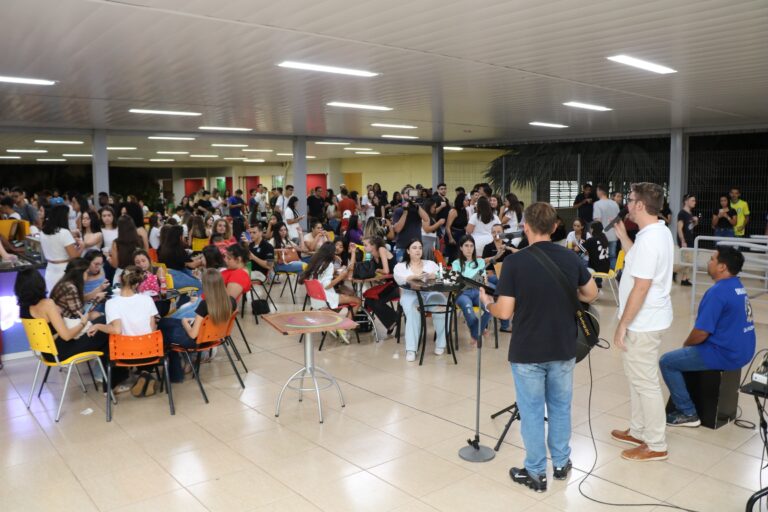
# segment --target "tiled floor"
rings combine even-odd
[[[244,357],[249,369],[245,391],[241,390],[223,354],[202,369],[211,404],[204,404],[194,381],[174,386],[177,415],[169,416],[165,395],[138,400],[126,395],[115,409],[113,423],[104,422],[104,399],[91,388],[86,396],[72,383],[58,424],[53,420],[64,377],[55,373],[40,400],[35,398],[29,411],[24,404],[34,371],[32,359],[9,361],[0,375],[0,508],[3,512],[44,510],[195,511],[476,511],[600,511],[614,508],[589,501],[580,494],[579,485],[593,463],[595,454],[588,421],[589,366],[581,363],[575,373],[573,455],[575,469],[567,482],[550,481],[550,490],[538,495],[511,482],[506,471],[524,458],[518,423],[514,424],[495,460],[480,464],[465,463],[456,454],[473,432],[476,354],[467,344],[466,326],[459,324],[462,341],[457,367],[446,356],[427,355],[423,368],[404,360],[403,347],[392,340],[376,344],[365,334],[361,345],[343,346],[331,340],[316,360],[339,379],[348,404],[343,410],[332,390],[324,392],[325,424],[318,424],[316,403],[311,395],[299,404],[295,394],[287,394],[280,418],[274,418],[275,399],[284,380],[299,366],[304,350],[294,337],[283,337],[249,317],[242,321],[254,353]],[[606,502],[649,504],[632,510],[670,510],[657,506],[661,501],[700,511],[741,511],[749,495],[760,486],[760,440],[755,432],[730,425],[718,430],[678,429],[668,432],[670,459],[664,463],[632,463],[619,458],[622,445],[609,438],[609,429],[626,427],[629,412],[627,387],[618,351],[594,350],[592,358],[592,425],[598,457],[595,471],[582,486],[584,493]],[[507,418],[490,419],[489,415],[515,400],[514,387],[506,360],[507,337],[503,335],[500,349],[484,349],[480,424],[484,443],[493,446]],[[679,346],[690,326],[687,290],[674,289],[676,321],[664,340],[664,350]],[[612,337],[616,311],[608,295],[600,300],[603,334]],[[741,396],[743,417],[754,421],[757,414],[752,400]],[[768,324],[757,328],[759,349],[767,345]],[[281,298],[280,310],[295,307]],[[768,471],[763,471],[762,483],[768,483]]]

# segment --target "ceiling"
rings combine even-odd
[[[160,147],[147,142],[145,133],[197,133],[200,138],[183,149],[210,152],[198,126],[233,126],[254,128],[247,143],[290,152],[290,141],[258,140],[259,134],[378,140],[385,133],[416,135],[420,141],[472,144],[660,132],[675,128],[723,130],[768,125],[768,1],[672,0],[638,2],[634,0],[492,0],[348,1],[165,0],[4,0],[0,47],[5,48],[0,74],[58,80],[56,86],[44,87],[0,83],[0,126],[33,129],[107,129],[127,145],[140,146],[144,159]],[[280,68],[275,65],[284,59],[380,72],[376,78],[363,78]],[[627,54],[675,68],[679,73],[659,75],[605,60],[614,54]],[[201,117],[140,115],[127,112],[131,108],[201,111]],[[326,106],[333,101],[386,105],[394,110],[378,113]],[[573,100],[609,106],[612,112],[594,112],[561,105]],[[323,158],[351,152],[309,145],[308,154]],[[396,130],[371,127],[375,122],[412,124],[417,130]],[[394,153],[429,152],[429,147],[403,145],[389,149]],[[532,127],[530,120],[566,124],[566,129]],[[0,136],[0,148],[23,141],[7,141]]]

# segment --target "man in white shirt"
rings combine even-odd
[[[275,206],[275,210],[281,213],[284,218],[288,204],[289,200],[293,195],[294,188],[293,185],[285,185],[284,193],[277,198]]]
[[[622,452],[622,458],[639,461],[664,460],[668,456],[665,436],[666,414],[659,378],[659,351],[662,333],[672,324],[673,314],[670,296],[674,258],[673,240],[670,230],[657,217],[663,206],[664,193],[661,186],[651,183],[634,183],[627,201],[628,217],[640,227],[633,245],[622,221],[617,222],[615,229],[626,253],[624,270],[619,288],[619,321],[614,338],[614,345],[623,351],[623,364],[630,388],[631,416],[629,430],[612,430],[611,434],[614,439],[636,446]]]
[[[597,184],[596,192],[598,199],[593,205],[593,221],[600,221],[604,227],[619,215],[619,208],[616,202],[608,197],[608,190],[605,185]],[[608,241],[609,249],[610,267],[614,269],[617,256],[617,234],[615,229],[611,229],[604,232]]]

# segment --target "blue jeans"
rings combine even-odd
[[[510,330],[511,326],[511,321],[510,319],[506,319],[504,320],[500,320],[500,329],[505,330]],[[492,285],[497,286],[498,282],[498,276],[494,275],[489,275],[488,278],[489,283],[494,284]]]
[[[401,262],[403,259],[405,253],[405,249],[397,248],[395,248],[394,255],[396,259],[397,262]]]
[[[296,261],[289,263],[275,264],[274,269],[275,272],[302,273],[303,269],[303,261]]]
[[[476,288],[470,288],[465,290],[456,298],[456,303],[461,309],[463,313],[471,335],[473,340],[478,340],[481,332],[485,330],[489,322],[491,316],[489,312],[484,311],[479,322],[473,308],[475,306],[479,306],[479,290]]]
[[[174,288],[177,289],[188,287],[192,287],[200,289],[202,288],[202,283],[192,275],[190,271],[186,269],[182,271],[168,268],[167,272],[172,276]]]
[[[616,265],[618,249],[618,240],[614,241],[608,241],[609,254],[610,268],[614,269]]]
[[[734,229],[732,228],[715,228],[714,233],[715,236],[724,237],[735,237]]]
[[[163,334],[164,345],[167,351],[171,343],[191,348],[195,346],[196,341],[188,336],[181,323],[181,319],[167,318],[161,318],[158,323],[158,328]],[[181,363],[181,357],[179,353],[173,351],[169,351],[169,377],[172,383],[183,382],[184,376]]]
[[[530,474],[539,476],[546,474],[546,459],[548,446],[554,467],[564,467],[570,457],[571,451],[569,444],[571,433],[571,407],[573,387],[573,371],[575,364],[575,359],[528,364],[518,363],[511,363],[517,396],[517,402],[521,419],[521,432],[526,452],[524,466]],[[546,445],[544,436],[545,428],[545,403],[548,422]]]
[[[186,298],[186,301],[182,302],[180,298],[175,311],[167,317],[169,318],[180,319],[185,318],[194,319],[196,316],[196,309],[200,302],[200,297],[198,297],[193,301],[188,298],[188,296],[184,296],[181,298]]]
[[[419,305],[418,298],[415,292],[409,291],[403,291],[401,294],[400,305],[406,317],[405,334],[405,343],[406,351],[416,352],[418,348],[419,338],[421,331],[421,314],[418,310]],[[436,335],[436,348],[446,348],[445,317],[443,313],[432,313],[432,320]],[[443,305],[447,303],[447,298],[442,293],[436,292],[426,292],[422,294],[423,302],[427,311],[430,311],[429,304],[438,304]]]
[[[697,414],[695,406],[691,399],[683,377],[682,372],[689,371],[701,371],[710,369],[704,362],[699,353],[699,350],[695,347],[682,347],[682,348],[668,352],[662,355],[659,361],[660,369],[664,380],[670,392],[671,398],[677,410],[688,416]]]

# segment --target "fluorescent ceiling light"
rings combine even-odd
[[[154,159],[149,159],[150,162],[172,162],[176,161],[174,159],[160,158],[156,158]]]
[[[356,154],[367,155],[379,155],[382,153],[375,151],[358,151],[354,153]]]
[[[180,141],[191,141],[195,140],[195,137],[168,136],[149,136],[148,139],[153,140],[159,140]]]
[[[7,149],[6,152],[13,153],[34,153],[36,154],[45,153],[49,152],[47,150],[39,149]]]
[[[93,156],[90,154],[66,154],[66,153],[61,156],[68,157],[78,157],[89,158]]]
[[[316,159],[316,156],[310,155],[308,155],[304,158],[309,159]]]
[[[600,111],[610,111],[614,109],[603,106],[573,101],[563,103],[563,105],[571,107],[591,110]]]
[[[81,145],[85,142],[81,141],[69,140],[36,140],[33,142],[41,144],[54,144],[75,145]]]
[[[232,127],[210,126],[201,126],[197,129],[203,130],[224,131],[245,132],[249,132],[254,130],[252,128],[240,127]]]
[[[120,146],[114,146],[112,147],[107,147],[107,150],[119,151],[126,150],[134,150],[138,149],[136,147]]]
[[[416,139],[420,138],[416,136],[403,135],[385,134],[380,136],[383,138],[400,139]]]
[[[444,146],[443,149],[449,151],[463,151],[464,148],[460,147],[452,146]]]
[[[277,64],[279,67],[304,70],[339,74],[363,77],[374,77],[379,75],[379,73],[369,72],[369,71],[323,65],[314,64],[291,61],[285,61]]]
[[[535,122],[530,122],[529,125],[534,126],[542,127],[555,128],[568,128],[568,126],[567,125],[552,123],[533,121]]]
[[[62,158],[37,158],[36,161],[41,162],[63,162],[67,160],[63,158]]]
[[[219,147],[238,148],[246,148],[249,146],[246,144],[217,144],[215,143],[210,145],[213,147]]]
[[[389,107],[372,105],[351,103],[343,102],[338,102],[336,101],[327,103],[328,106],[348,108],[361,109],[366,110],[389,111],[394,110]]]
[[[201,116],[202,113],[187,111],[177,111],[163,110],[141,109],[130,109],[129,111],[130,113],[141,114],[165,115],[174,116]]]
[[[188,156],[195,158],[218,158],[219,156],[220,155],[206,154],[193,154]]]
[[[157,151],[157,154],[170,155],[188,155],[189,153],[190,152],[180,151]]]
[[[401,129],[417,129],[417,126],[400,124],[375,123],[371,124],[372,127],[390,128]]]
[[[276,156],[293,156],[293,154],[291,153],[276,153]]]
[[[0,155],[0,159],[10,160],[13,159],[19,159],[22,157],[18,156],[4,155]]]
[[[266,153],[270,153],[274,151],[275,150],[269,149],[244,149],[241,151],[246,152],[253,152]]]
[[[353,151],[370,151],[373,149],[372,148],[352,147],[345,147],[344,150]]]
[[[118,160],[144,160],[143,158],[137,157],[117,157]]]
[[[242,161],[247,160],[247,158],[241,157],[228,157],[223,159],[224,160],[233,160]]]
[[[244,159],[243,162],[256,163],[263,163],[266,161],[263,159]]]
[[[320,145],[349,145],[350,143],[349,142],[345,142],[325,141],[316,141],[315,144]]]
[[[676,73],[677,70],[664,66],[632,57],[627,55],[616,55],[614,56],[607,57],[608,60],[638,68],[660,74],[667,74]]]
[[[30,85],[41,85],[48,86],[56,84],[58,82],[51,80],[39,79],[18,77],[4,76],[0,76],[0,82],[6,83],[10,83]]]

